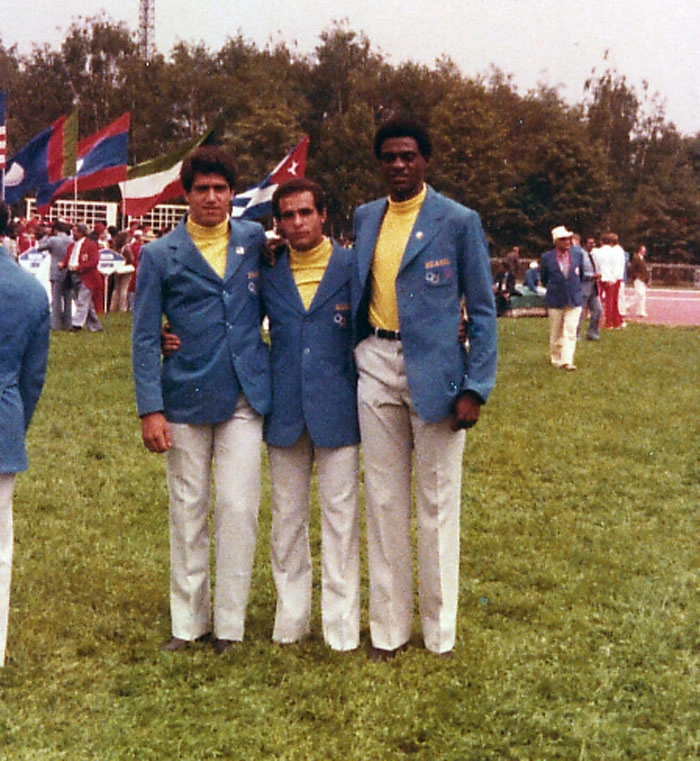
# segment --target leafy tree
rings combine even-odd
[[[639,107],[639,99],[624,77],[611,70],[608,70],[597,78],[593,75],[588,79],[583,90],[591,93],[591,100],[587,108],[588,129],[591,142],[599,144],[607,158],[611,172],[622,188],[627,180],[633,156],[633,136],[638,123]]]
[[[124,88],[128,86],[126,62],[132,61],[137,56],[137,47],[125,25],[112,23],[104,15],[74,23],[62,45],[60,58],[66,90],[75,104],[79,105],[81,136],[94,133],[125,111],[128,104],[124,96]]]
[[[683,137],[668,123],[658,95],[651,96],[645,83],[638,92],[616,70],[592,71],[579,104],[566,105],[555,88],[544,86],[520,95],[511,77],[496,69],[479,78],[465,77],[448,57],[439,58],[432,67],[406,60],[395,67],[373,48],[366,36],[351,29],[347,20],[339,20],[322,32],[313,55],[301,55],[283,43],[259,48],[238,34],[214,52],[203,44],[177,43],[168,55],[156,55],[148,62],[139,56],[137,41],[123,24],[115,24],[104,14],[75,22],[57,49],[43,44],[24,57],[0,43],[0,85],[7,93],[10,155],[76,103],[80,106],[80,136],[99,130],[127,109],[132,115],[128,158],[132,164],[166,153],[216,125],[216,140],[236,155],[242,189],[262,179],[305,132],[311,136],[307,173],[328,189],[331,226],[336,235],[350,232],[354,207],[385,192],[371,149],[376,124],[393,113],[408,113],[431,127],[435,149],[428,179],[440,190],[480,212],[495,253],[519,243],[527,253],[537,254],[550,245],[549,230],[554,224],[567,224],[587,236],[612,226],[629,246],[643,241],[656,261],[675,259],[700,263],[700,136]],[[111,197],[116,189],[96,192]]]
[[[328,196],[328,210],[333,233],[338,236],[351,234],[354,208],[385,192],[379,177],[372,148],[375,125],[374,109],[361,101],[352,104],[345,113],[333,115],[324,120],[316,148],[306,172],[324,187]]]

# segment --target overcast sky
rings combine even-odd
[[[560,87],[560,94],[570,102],[581,102],[583,84],[594,68],[600,73],[611,66],[641,93],[642,81],[648,82],[650,93],[660,93],[667,117],[686,135],[700,132],[700,70],[697,35],[700,24],[700,0],[618,0],[432,0],[347,0],[338,3],[327,0],[269,0],[261,2],[222,0],[156,0],[156,44],[159,51],[167,55],[176,41],[203,42],[212,50],[220,49],[226,39],[239,33],[262,48],[269,42],[283,41],[302,53],[312,52],[319,42],[319,34],[337,19],[348,19],[350,30],[366,33],[374,51],[383,53],[392,65],[411,59],[432,66],[441,55],[449,56],[466,76],[486,73],[492,64],[511,76],[521,94],[541,83]],[[17,44],[21,53],[29,53],[33,43],[47,43],[56,48],[77,16],[91,18],[104,10],[113,21],[124,21],[134,31],[138,25],[139,0],[29,0],[21,4],[0,0],[4,10],[0,38],[6,47]]]

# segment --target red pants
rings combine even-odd
[[[621,281],[614,282],[601,282],[601,297],[604,307],[604,317],[605,327],[609,329],[622,327],[623,319],[619,311],[619,294]]]

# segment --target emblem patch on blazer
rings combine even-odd
[[[346,327],[348,322],[348,316],[350,309],[350,303],[341,303],[334,306],[334,311],[333,320],[335,324],[342,328]]]
[[[449,257],[436,260],[430,260],[424,263],[426,271],[425,278],[426,282],[432,285],[437,285],[452,280],[453,276],[453,271],[451,267],[451,263]]]
[[[252,271],[248,273],[248,291],[253,294],[257,294],[258,290],[259,271]]]

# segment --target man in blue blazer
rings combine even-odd
[[[577,338],[577,330],[583,302],[583,251],[578,247],[571,246],[573,233],[562,226],[557,226],[551,232],[555,248],[542,255],[540,266],[541,282],[546,289],[545,304],[547,308],[550,330],[550,359],[553,366],[571,371],[576,370],[574,360]]]
[[[264,229],[257,223],[230,220],[229,212],[237,175],[232,158],[216,146],[207,146],[194,150],[182,163],[181,178],[190,212],[171,233],[143,248],[139,265],[133,323],[132,351],[137,403],[144,443],[151,452],[165,452],[170,513],[172,639],[163,646],[166,651],[178,650],[195,640],[208,639],[211,631],[209,589],[209,497],[213,472],[216,498],[214,516],[217,576],[213,616],[214,645],[222,653],[244,636],[245,615],[255,550],[260,487],[262,416],[270,410],[271,391],[268,350],[260,335],[260,257],[265,241]],[[164,316],[181,340],[181,349],[161,362],[161,325]]]
[[[354,650],[359,644],[360,603],[358,486],[359,446],[351,305],[354,254],[323,236],[327,207],[322,189],[313,181],[299,177],[278,187],[271,201],[276,227],[288,244],[277,251],[274,265],[262,267],[261,292],[270,327],[272,379],[272,407],[265,419],[264,435],[268,448],[272,500],[271,563],[278,595],[273,640],[280,643],[297,642],[310,632],[312,567],[308,535],[311,475],[316,462],[321,516],[322,568],[321,612],[324,641],[334,650]]]
[[[25,444],[25,435],[43,387],[48,359],[50,324],[50,311],[46,291],[36,279],[18,266],[5,246],[0,245],[0,361],[0,666],[4,666],[8,626],[13,542],[12,499],[16,474],[28,468]],[[9,217],[9,208],[0,201],[0,237],[5,234]]]
[[[355,355],[359,375],[358,398],[364,465],[370,593],[371,659],[391,659],[411,638],[413,609],[411,530],[411,473],[415,470],[420,615],[426,649],[441,655],[450,654],[455,644],[458,595],[461,480],[465,429],[474,426],[495,382],[497,330],[488,248],[478,215],[432,190],[424,181],[432,148],[426,129],[411,120],[396,118],[382,125],[376,133],[374,146],[390,195],[359,208],[355,216],[355,245],[358,273],[353,309],[359,341]],[[458,341],[462,305],[468,313],[468,347]]]

